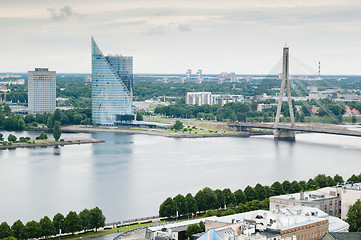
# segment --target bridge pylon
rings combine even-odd
[[[286,86],[286,92],[288,99],[289,113],[291,122],[291,126],[295,126],[294,112],[293,111],[292,100],[289,79],[289,49],[286,45],[283,49],[283,59],[282,76],[282,80],[280,92],[278,102],[277,111],[276,115],[275,122],[274,138],[277,140],[283,140],[294,141],[295,139],[295,132],[292,130],[282,130],[278,128],[279,126],[280,117],[281,111],[284,92]]]

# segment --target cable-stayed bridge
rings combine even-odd
[[[304,132],[319,133],[361,137],[361,131],[348,130],[344,128],[340,128],[335,125],[331,128],[330,125],[321,126],[318,124],[300,124],[296,125],[295,122],[291,92],[289,67],[290,65],[289,49],[287,46],[283,48],[282,67],[282,71],[281,76],[282,80],[278,100],[277,111],[274,123],[233,123],[228,125],[233,128],[239,131],[249,131],[250,128],[258,128],[273,129],[275,139],[286,140],[295,141],[295,131]],[[287,95],[288,110],[289,108],[290,124],[280,123],[281,111],[284,95]],[[335,115],[320,104],[320,107],[330,116],[337,122],[338,121]],[[302,68],[306,70],[307,66],[303,64]],[[318,75],[318,79],[320,79],[320,69]]]
[[[227,125],[239,131],[248,131],[252,128],[265,129],[271,129],[288,132],[290,131],[295,132],[306,132],[315,133],[332,134],[337,135],[352,136],[361,137],[361,131],[354,130],[350,130],[345,128],[335,126],[334,128],[329,124],[323,126],[316,124],[298,124],[294,126],[284,123],[282,124],[280,123],[277,128],[274,123],[232,123]],[[285,137],[278,139],[285,140],[294,140],[294,137],[288,139]]]

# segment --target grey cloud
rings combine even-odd
[[[47,9],[50,14],[51,18],[55,21],[63,21],[70,17],[78,15],[70,6],[65,6],[59,9],[57,8],[49,8]]]
[[[187,24],[179,24],[178,26],[178,30],[182,32],[188,32],[192,31],[191,27]]]
[[[164,26],[158,25],[160,26],[152,27],[147,33],[146,31],[146,35],[164,35],[166,32],[166,27]]]

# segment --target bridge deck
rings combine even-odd
[[[295,125],[297,126],[292,126],[285,124],[281,124],[276,128],[273,123],[233,123],[228,125],[230,126],[228,127],[239,128],[243,127],[246,128],[257,128],[270,129],[289,130],[307,132],[315,133],[332,134],[338,135],[353,136],[361,137],[361,131],[344,129],[342,128],[334,128],[326,127],[324,128],[308,126],[303,126]]]

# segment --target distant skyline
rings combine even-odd
[[[183,74],[190,68],[194,74],[198,69],[202,69],[204,74],[215,74],[221,72],[235,72],[239,74],[269,74],[281,56],[285,42],[291,48],[289,53],[316,71],[321,60],[321,74],[334,74],[361,75],[360,59],[361,51],[361,0],[287,0],[257,0],[253,1],[237,0],[218,1],[214,0],[183,1],[167,0],[109,0],[105,1],[57,0],[50,1],[40,0],[0,0],[0,53],[0,72],[26,72],[37,67],[46,67],[59,73],[91,73],[91,62],[90,39],[92,35],[101,46],[105,54],[120,54],[134,57],[134,74],[146,73]]]

